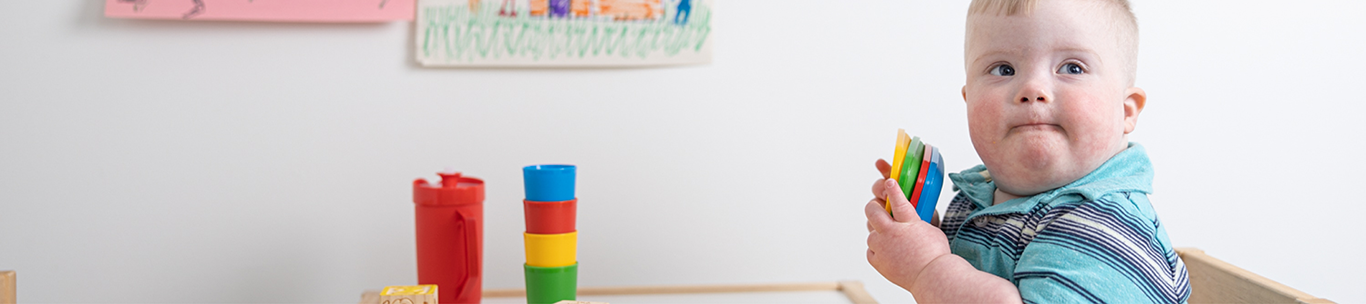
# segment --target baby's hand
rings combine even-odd
[[[878,159],[874,165],[881,174],[882,178],[877,180],[872,187],[872,193],[876,201],[880,204],[884,204],[885,202],[886,195],[884,195],[884,190],[887,186],[886,181],[890,176],[891,165],[882,159]],[[932,213],[932,217],[930,222],[931,226],[940,227],[940,217],[937,210]],[[895,185],[892,187],[900,187]],[[869,229],[871,232],[871,225]]]
[[[912,290],[912,285],[925,267],[937,258],[947,255],[951,255],[946,237],[941,230],[921,220],[894,180],[886,179],[885,161],[878,160],[878,169],[884,173],[884,179],[879,180],[880,185],[874,185],[875,198],[868,203],[865,208],[869,230],[867,258],[871,265],[890,281],[908,290]],[[887,213],[883,207],[883,203],[890,203],[895,219]],[[883,197],[890,197],[892,202],[884,202]]]

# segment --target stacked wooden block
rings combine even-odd
[[[414,286],[388,286],[382,289],[379,294],[380,300],[380,304],[438,304],[438,285],[416,285]]]

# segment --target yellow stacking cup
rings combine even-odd
[[[559,234],[540,234],[524,233],[524,237],[527,265],[538,267],[562,267],[576,264],[577,235],[577,231]]]

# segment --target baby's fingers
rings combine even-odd
[[[918,221],[920,220],[914,208],[898,187],[896,181],[889,179],[885,181],[884,191],[885,190],[884,196],[891,199],[885,203],[890,205],[891,212],[894,217],[893,221],[907,222]],[[886,210],[884,206],[884,213]]]
[[[875,163],[875,166],[881,174],[884,179],[890,177],[891,165],[882,159],[878,159]]]
[[[865,214],[868,219],[868,223],[871,230],[876,230],[880,227],[883,227],[892,224],[894,221],[887,213],[881,203],[881,199],[872,199],[865,207]]]
[[[882,198],[885,194],[884,195],[885,186],[885,182],[888,178],[883,178],[876,181],[872,187],[872,190],[874,197]]]

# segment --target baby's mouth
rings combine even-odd
[[[1056,124],[1042,123],[1027,123],[1010,128],[1012,132],[1037,131],[1061,131],[1062,127]]]

